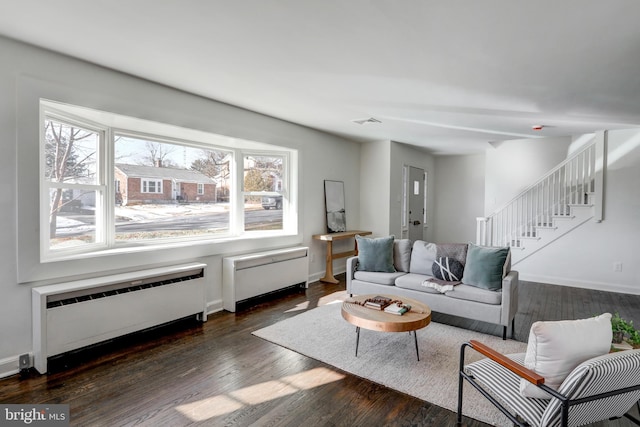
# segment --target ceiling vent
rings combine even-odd
[[[362,125],[369,124],[373,124],[382,123],[381,121],[375,118],[371,117],[370,118],[362,119],[355,119],[351,122]]]

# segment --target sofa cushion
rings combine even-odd
[[[358,270],[373,272],[386,272],[390,273],[396,271],[393,262],[393,256],[394,236],[383,237],[379,238],[367,238],[357,235],[355,236],[358,247]]]
[[[510,247],[486,247],[469,244],[464,272],[462,280],[464,284],[490,290],[498,290],[502,288],[502,280],[506,274],[506,268],[508,264],[507,259],[510,255]]]
[[[437,257],[445,257],[452,258],[460,262],[464,268],[466,261],[468,249],[468,244],[454,243],[445,243],[443,244],[437,244]]]
[[[394,249],[393,260],[396,271],[405,272],[409,272],[410,267],[411,253],[411,240],[407,239],[394,240]]]
[[[446,296],[457,299],[474,301],[487,304],[498,305],[502,303],[502,291],[492,291],[468,285],[461,284],[454,287],[453,290],[445,292]]]
[[[413,245],[413,249],[411,255],[410,267],[409,272],[411,273],[422,274],[430,276],[432,275],[432,266],[437,256],[437,248],[436,244],[427,242],[420,240],[416,240]]]
[[[398,278],[407,274],[408,273],[402,272],[395,272],[391,273],[381,272],[356,271],[353,277],[357,280],[383,285],[394,286],[395,282]]]
[[[461,281],[463,274],[464,268],[462,264],[454,258],[444,257],[438,257],[434,262],[432,268],[432,273],[434,277],[441,280],[450,281]]]
[[[423,285],[423,282],[432,276],[427,276],[420,274],[411,273],[398,277],[396,280],[396,287],[400,288],[409,289],[422,292],[428,293],[439,294],[437,290]]]
[[[546,385],[557,390],[568,375],[579,365],[589,359],[606,354],[610,351],[612,335],[611,320],[611,314],[605,313],[596,317],[578,320],[552,321],[537,321],[531,326],[525,358],[524,365],[544,377]],[[524,397],[547,398],[551,396],[526,380],[522,379],[520,383],[520,392]]]

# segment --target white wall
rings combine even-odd
[[[618,130],[608,132],[607,167],[605,175],[605,185],[604,220],[600,223],[589,221],[577,229],[521,262],[515,267],[525,280],[529,280],[610,291],[640,294],[640,251],[638,251],[638,240],[640,233],[640,130]],[[621,272],[614,272],[613,267],[614,262],[622,262],[623,268]]]
[[[361,185],[359,197],[360,201],[360,221],[361,229],[371,231],[374,237],[385,236],[389,234],[389,211],[391,160],[391,140],[362,144],[360,164],[360,181]],[[347,224],[348,228],[352,228],[351,224]]]
[[[475,242],[476,228],[476,217],[483,216],[485,195],[485,154],[454,156],[437,156],[435,164],[435,219],[433,241],[440,243],[458,243]]]
[[[398,238],[402,237],[401,217],[402,211],[403,167],[407,165],[422,169],[433,174],[435,168],[433,156],[408,145],[392,141],[378,141],[380,142],[362,144],[361,153],[361,174],[360,179],[361,185],[360,202],[361,224],[362,228],[373,232],[373,236],[386,236],[392,234]],[[435,197],[432,183],[429,183],[428,196],[428,205],[433,206]]]
[[[527,187],[532,184],[557,165],[567,158],[567,153],[572,141],[572,137],[558,137],[556,138],[526,139],[512,140],[487,146],[486,153],[485,204],[484,213],[478,216],[488,215],[505,204]]]
[[[388,234],[394,235],[399,239],[402,235],[402,205],[403,183],[403,170],[404,166],[411,166],[425,170],[428,176],[427,187],[427,227],[424,231],[423,236],[424,240],[431,241],[434,231],[434,224],[433,215],[435,208],[435,160],[433,156],[412,146],[396,142],[391,142],[391,149],[390,188],[389,201],[389,217]]]
[[[19,283],[17,264],[21,264],[21,280],[52,282],[115,271],[124,271],[198,259],[210,264],[207,298],[210,310],[221,309],[221,257],[227,254],[302,244],[311,246],[311,277],[324,270],[325,246],[312,240],[310,235],[325,232],[323,179],[343,179],[348,195],[360,195],[360,144],[306,128],[189,94],[6,39],[0,38],[0,124],[0,186],[3,196],[0,200],[0,222],[2,226],[2,240],[0,244],[0,269],[3,279],[0,284],[0,376],[17,368],[17,355],[32,351],[30,295],[32,283]],[[297,184],[300,196],[298,233],[287,237],[258,239],[239,242],[198,244],[176,249],[146,251],[41,265],[38,261],[38,102],[41,97],[154,121],[293,148],[299,150],[299,173]],[[347,224],[351,227],[359,227],[360,197],[346,197]]]
[[[362,229],[360,217],[360,143],[346,143],[338,138],[321,142],[315,142],[309,141],[309,148],[310,152],[306,159],[304,170],[306,189],[300,192],[300,207],[307,211],[320,212],[321,219],[316,218],[310,223],[306,223],[304,228],[305,244],[311,247],[310,280],[315,281],[324,276],[326,264],[326,242],[310,239],[313,234],[327,234],[325,209],[324,188],[324,180],[344,181],[346,224],[349,230]],[[353,241],[344,240],[333,243],[333,253],[353,249]],[[334,261],[334,275],[345,271],[346,260],[342,258]]]

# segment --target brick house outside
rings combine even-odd
[[[122,164],[115,164],[116,202],[124,206],[129,205],[155,203],[188,202],[203,203],[216,201],[216,182],[200,172],[191,170],[165,167],[158,167]]]

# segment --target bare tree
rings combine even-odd
[[[78,149],[78,142],[93,136],[92,132],[52,121],[48,119],[45,123],[45,136],[46,140],[45,153],[45,175],[49,181],[61,183],[86,175],[88,170],[88,163],[94,161],[95,150],[85,153]],[[61,201],[63,188],[54,188],[50,208],[50,237],[55,238],[57,227],[57,217],[60,210],[64,205]]]
[[[191,169],[198,171],[211,178],[215,178],[226,181],[230,175],[230,157],[228,153],[221,151],[214,151],[202,150],[203,157],[199,158],[192,162]]]
[[[190,168],[200,172],[216,181],[216,197],[217,201],[222,201],[229,200],[229,192],[228,181],[231,174],[230,167],[231,157],[230,153],[223,151],[219,151],[201,150],[201,157],[193,161]]]
[[[144,164],[156,167],[172,167],[176,166],[175,162],[168,158],[168,156],[176,151],[177,147],[173,145],[149,141],[145,141],[145,146],[148,152],[143,157]]]

